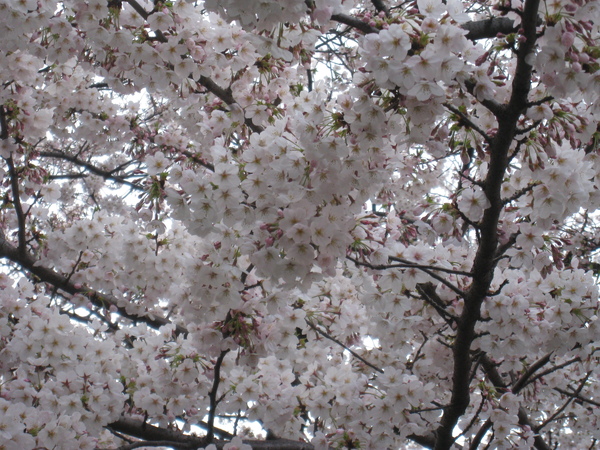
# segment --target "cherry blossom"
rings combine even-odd
[[[0,173],[2,177],[0,223],[0,448],[108,449],[158,446],[214,449],[287,448],[591,448],[600,437],[598,430],[598,269],[600,186],[598,45],[600,9],[594,0],[562,1],[314,0],[300,1],[0,0],[0,24],[4,31],[0,59]]]

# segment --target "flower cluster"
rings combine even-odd
[[[459,442],[468,447],[519,448],[590,448],[600,436],[597,425],[599,312],[597,279],[600,220],[599,95],[599,9],[595,0],[556,0],[539,7],[537,0],[476,3],[459,0],[374,1],[358,0],[172,0],[0,0],[0,176],[0,448],[112,448],[162,442],[201,448],[248,449],[259,425],[287,447],[398,448],[413,444],[446,449]]]

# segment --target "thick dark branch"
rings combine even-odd
[[[103,178],[125,185],[135,190],[144,191],[143,187],[131,182],[120,176],[113,175],[113,171],[109,171],[101,169],[88,162],[81,160],[75,156],[68,155],[57,151],[50,152],[40,152],[38,156],[48,158],[61,159],[72,163],[87,170],[88,171]]]
[[[498,246],[494,255],[494,259],[497,261],[503,257],[504,253],[514,245],[519,234],[517,231],[516,233],[512,233],[509,237],[507,241]]]
[[[233,96],[230,88],[224,89],[215,83],[214,81],[207,77],[201,76],[198,82],[205,88],[214,95],[220,99],[228,105],[237,104],[237,103]],[[251,119],[246,118],[244,122],[248,128],[257,133],[264,131],[264,128],[260,126],[254,124]]]
[[[505,110],[505,106],[492,99],[485,99],[478,102],[485,107],[493,114],[497,117],[503,115]],[[475,96],[474,91],[476,86],[474,82],[468,80],[464,83],[467,90],[471,95]]]
[[[135,0],[124,0],[129,4],[130,4],[135,11],[145,20],[147,20],[151,13],[149,13]],[[153,30],[156,35],[156,40],[163,42],[167,42],[166,38],[163,34],[161,30]]]
[[[487,433],[492,426],[492,423],[490,419],[486,419],[488,420],[483,424],[474,437],[469,447],[469,450],[476,450]]]
[[[576,357],[562,363],[558,365],[553,366],[539,373],[534,377],[529,379],[526,384],[526,386],[542,378],[547,375],[548,375],[568,366],[581,361],[580,357]]]
[[[527,103],[527,107],[530,108],[530,107],[540,105],[547,102],[554,100],[554,97],[552,96],[547,96],[536,101],[530,102]]]
[[[141,420],[123,417],[122,418],[106,427],[112,431],[125,435],[152,442],[163,441],[168,441],[178,449],[185,450],[194,450],[200,447],[205,447],[208,443],[206,437],[199,437],[185,434],[179,430],[162,428],[148,424]],[[256,450],[314,450],[312,444],[284,439],[276,439],[266,441],[258,440],[243,440],[244,443],[249,445]],[[222,449],[228,442],[220,440],[213,442],[218,449]]]
[[[18,230],[18,253],[25,256],[26,250],[26,218],[20,200],[18,176],[14,164],[12,155],[6,159],[7,165],[8,165],[11,184],[11,187],[14,207],[17,218]]]
[[[537,38],[537,33],[538,13],[540,0],[530,0],[525,2],[523,11],[521,27],[523,31],[521,37],[522,41],[518,49],[517,56],[517,63],[514,77],[512,85],[512,92],[508,107],[505,115],[515,121],[528,104],[528,97],[531,86],[531,81],[532,67],[528,61],[529,55],[533,52]]]
[[[375,8],[378,12],[382,12],[387,16],[389,16],[389,11],[385,4],[383,0],[371,0],[372,3]]]
[[[497,37],[498,34],[509,34],[516,31],[513,20],[505,17],[490,17],[492,18],[481,20],[468,22],[461,25],[462,28],[468,31],[467,36],[466,34],[467,39],[474,41],[482,39],[489,39]]]
[[[178,442],[168,441],[164,441],[140,441],[118,447],[118,450],[131,450],[140,448],[151,447],[162,447],[177,448],[181,448]],[[185,448],[188,448],[188,444],[185,444]]]
[[[162,326],[171,324],[170,320],[160,317],[156,317],[155,313],[146,313],[149,315],[138,315],[127,312],[126,308],[118,305],[119,301],[110,295],[103,294],[88,288],[83,287],[79,288],[65,276],[45,267],[41,266],[31,255],[22,253],[15,247],[9,243],[0,235],[0,258],[5,258],[17,264],[23,269],[27,270],[37,277],[43,282],[49,283],[57,289],[72,295],[82,295],[88,298],[93,305],[100,308],[107,308],[114,307],[121,316],[135,322],[142,322],[147,324],[151,327],[157,329]],[[187,330],[180,326],[176,326],[175,332],[178,334],[187,334]]]
[[[128,436],[130,436],[147,441],[170,441],[171,445],[176,444],[178,449],[193,449],[207,445],[206,438],[202,438],[183,434],[180,430],[161,428],[145,423],[144,421],[131,418],[122,417],[117,421],[111,424],[106,427],[112,431]]]
[[[3,140],[7,139],[9,135],[8,124],[6,117],[6,111],[3,105],[0,105],[0,139]]]
[[[149,17],[149,13],[135,0],[124,0],[145,20]]]
[[[378,33],[380,30],[372,26],[360,19],[349,15],[343,14],[332,14],[331,20],[344,24],[357,29],[361,31],[366,34],[374,33]]]
[[[508,34],[516,31],[513,20],[505,17],[490,17],[492,18],[468,22],[461,25],[461,28],[467,31],[466,38],[472,41],[495,38],[499,34]],[[360,19],[346,14],[333,14],[331,20],[344,24],[361,31],[366,34],[377,33],[381,30],[372,26]],[[386,11],[385,6],[381,0],[372,0],[377,10]],[[382,9],[377,8],[378,3],[381,5]]]
[[[473,281],[464,298],[464,306],[460,318],[453,347],[453,368],[451,400],[442,417],[440,425],[436,431],[437,437],[435,450],[447,450],[454,444],[453,431],[459,419],[465,412],[470,402],[470,376],[472,364],[471,347],[475,336],[475,325],[480,319],[480,312],[482,303],[488,294],[493,279],[494,271],[497,261],[494,257],[498,248],[498,221],[504,205],[501,196],[501,189],[508,162],[508,154],[516,132],[518,118],[526,105],[530,88],[532,67],[528,63],[527,57],[532,51],[536,41],[536,32],[537,16],[540,0],[526,0],[522,17],[523,36],[525,40],[518,50],[517,63],[510,100],[507,105],[493,106],[498,120],[498,131],[490,146],[490,156],[489,169],[484,184],[484,192],[490,203],[480,223],[480,237],[479,244],[472,267]]]

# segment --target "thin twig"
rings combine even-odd
[[[49,152],[40,152],[38,156],[48,158],[61,159],[72,163],[85,169],[94,174],[106,179],[128,186],[133,190],[144,191],[143,187],[127,180],[122,177],[113,175],[114,170],[109,171],[101,169],[88,162],[80,160],[75,156],[68,155],[58,151],[53,151]]]
[[[380,373],[384,373],[384,371],[366,360],[354,351],[337,339],[333,337],[319,328],[313,323],[309,320],[305,319],[306,323],[315,331],[319,334],[337,344],[349,352],[355,357],[368,366]]]
[[[386,270],[396,268],[416,268],[426,273],[433,278],[440,282],[446,286],[454,292],[461,297],[464,297],[465,293],[454,285],[428,269],[420,267],[415,267],[411,265],[403,264],[381,265],[375,265],[368,263],[360,261],[352,257],[348,256],[346,258],[351,261],[360,266],[364,266],[373,270]]]
[[[537,434],[542,429],[555,420],[567,407],[574,399],[578,395],[580,394],[592,373],[592,371],[588,371],[586,375],[581,381],[579,385],[573,394],[567,400],[567,401],[545,420],[540,424],[535,427],[531,427]]]
[[[407,267],[412,267],[421,269],[425,269],[439,271],[451,274],[472,277],[472,273],[470,272],[452,269],[449,269],[437,266],[429,265],[423,265],[411,262],[402,258],[392,256],[388,256],[390,260],[402,263]]]
[[[491,144],[492,138],[469,118],[468,116],[458,109],[449,103],[445,103],[442,105],[455,114],[459,116],[462,121],[467,124],[470,128],[474,130],[482,136],[486,143]]]
[[[531,191],[532,189],[541,184],[541,182],[537,181],[535,181],[530,183],[525,187],[515,192],[514,194],[507,198],[502,200],[503,204],[507,204],[518,199],[525,194]]]

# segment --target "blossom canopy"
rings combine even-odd
[[[599,321],[600,175],[600,4],[595,0],[244,0],[0,0],[0,175],[0,449],[309,449],[592,448],[600,440]]]

